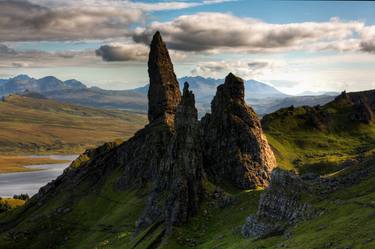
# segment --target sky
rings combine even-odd
[[[288,94],[296,94],[306,91],[357,91],[375,88],[375,1],[337,1],[213,0],[173,1],[87,0],[0,0],[0,78],[7,78],[22,74],[27,74],[36,78],[52,75],[64,80],[74,78],[90,86],[98,86],[105,89],[129,89],[145,85],[148,81],[147,69],[148,45],[153,34],[159,29],[169,50],[178,77],[199,75],[204,77],[223,78],[231,72],[245,79],[253,79],[267,83]]]

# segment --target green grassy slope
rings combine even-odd
[[[202,206],[198,215],[189,221],[187,225],[175,228],[170,238],[162,244],[160,248],[169,249],[199,248],[203,249],[222,248],[297,248],[315,249],[328,248],[375,248],[375,242],[375,222],[375,207],[373,201],[375,197],[374,176],[366,181],[352,187],[344,189],[329,195],[322,200],[317,198],[313,203],[315,207],[323,208],[324,212],[315,219],[299,223],[289,229],[290,237],[281,235],[259,240],[245,239],[240,235],[241,227],[247,216],[256,212],[259,196],[262,190],[258,191],[226,193],[234,197],[234,204],[228,207],[223,208],[213,199],[207,199]],[[0,242],[1,248],[64,248],[90,249],[95,248],[127,249],[132,248],[150,248],[161,232],[161,227],[151,228],[134,237],[133,235],[136,219],[139,215],[146,200],[144,193],[131,191],[115,192],[112,187],[113,181],[108,179],[107,184],[101,189],[92,193],[84,193],[74,196],[74,200],[62,191],[60,195],[49,202],[48,206],[37,210],[27,210],[23,207],[13,210],[13,214],[23,212],[28,218],[24,220],[10,232],[0,233]],[[79,201],[66,213],[58,210],[69,202]],[[0,220],[4,221],[12,217],[11,213],[0,215]],[[110,178],[115,179],[118,173],[114,172]]]
[[[131,136],[146,123],[146,119],[145,115],[123,111],[101,110],[73,105],[60,103],[52,100],[15,95],[11,95],[0,102],[0,153],[74,153],[81,152],[88,147],[94,147],[102,143],[119,139],[126,139]]]
[[[224,207],[215,196],[216,187],[209,182],[205,182],[206,196],[197,216],[193,218],[184,226],[176,227],[167,241],[162,241],[160,248],[167,249],[198,248],[202,249],[223,248],[285,248],[306,249],[337,248],[368,249],[375,248],[375,175],[367,179],[324,196],[317,195],[309,197],[309,202],[321,211],[318,217],[308,221],[301,222],[289,229],[289,236],[279,235],[260,240],[244,239],[241,234],[241,227],[245,221],[246,217],[256,212],[260,194],[265,190],[240,191],[222,186],[225,195],[232,198],[232,204]],[[34,205],[27,205],[0,215],[0,247],[5,249],[10,248],[108,248],[119,249],[137,248],[151,249],[158,245],[163,231],[163,224],[153,226],[134,236],[136,221],[143,209],[147,196],[147,187],[140,191],[131,190],[117,191],[114,187],[116,180],[123,173],[112,169],[100,174],[103,184],[95,184],[96,188],[92,188],[89,181],[84,181],[73,190],[67,185],[58,191],[55,196],[49,197],[48,204],[41,207]],[[353,109],[344,103],[330,103],[317,111],[309,108],[284,109],[266,117],[263,122],[270,143],[275,150],[280,167],[296,170],[301,173],[314,172],[331,177],[339,177],[344,171],[340,163],[350,158],[370,158],[369,164],[374,165],[375,125],[348,121]],[[96,175],[100,169],[96,168],[91,174]],[[81,167],[78,162],[74,167]],[[10,228],[7,224],[14,224]]]
[[[262,121],[263,128],[278,160],[279,166],[286,169],[294,169],[298,171],[302,174],[308,172],[315,172],[319,174],[324,174],[335,171],[340,169],[339,164],[349,158],[360,156],[365,154],[375,148],[375,125],[352,121],[350,117],[354,112],[353,106],[341,101],[334,101],[318,109],[311,107],[285,108],[273,113],[265,116]]]

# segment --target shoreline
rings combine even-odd
[[[55,159],[50,156],[67,156],[72,154],[60,154],[38,155],[4,155],[0,154],[0,174],[16,173],[25,172],[38,171],[42,171],[46,169],[41,168],[27,167],[29,166],[46,165],[46,164],[50,165],[70,162],[70,160],[62,159]]]

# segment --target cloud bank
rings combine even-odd
[[[19,51],[13,48],[7,46],[3,44],[0,44],[0,68],[5,68],[46,67],[71,66],[76,66],[92,64],[96,61],[99,61],[95,57],[94,52],[89,50],[85,51],[74,51],[52,52],[48,52],[37,50],[31,50]]]
[[[277,65],[275,62],[257,61],[249,61],[240,60],[236,61],[211,61],[199,63],[197,65],[191,72],[192,75],[204,76],[207,77],[220,78],[224,76],[230,72],[234,73],[234,74],[244,78],[249,79],[259,76],[268,71],[272,70],[276,67],[281,65]]]
[[[110,7],[112,6],[102,6],[66,7],[50,8],[24,1],[18,1],[6,0],[0,2],[0,41],[57,41],[76,40],[99,39],[106,39],[116,37],[120,37],[128,35],[129,29],[129,25],[143,20],[144,14],[141,10],[133,9]]]
[[[172,49],[187,51],[206,51],[214,53],[227,52],[265,53],[272,52],[284,52],[300,50],[309,50],[314,51],[325,50],[348,51],[362,51],[369,52],[372,48],[372,42],[375,38],[375,33],[370,33],[375,30],[375,26],[365,26],[365,23],[360,21],[342,21],[337,18],[333,18],[326,22],[305,22],[299,23],[277,24],[267,23],[256,19],[236,17],[230,14],[222,13],[198,13],[191,15],[182,15],[169,22],[154,22],[145,28],[138,28],[134,30],[133,38],[135,42],[148,44],[153,33],[157,30],[161,32],[168,45]]]

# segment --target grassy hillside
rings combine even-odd
[[[98,178],[102,184],[94,184],[89,181],[83,181],[73,190],[70,185],[64,185],[53,196],[49,195],[47,206],[27,205],[0,215],[0,248],[75,248],[83,249],[102,248],[125,249],[129,248],[140,249],[152,249],[161,242],[160,248],[167,249],[198,248],[202,249],[223,248],[290,248],[301,249],[342,248],[362,249],[375,248],[375,184],[375,172],[369,175],[367,179],[347,186],[329,194],[308,196],[308,201],[321,212],[314,220],[303,221],[288,229],[288,233],[257,240],[242,238],[241,229],[246,217],[256,212],[260,195],[265,190],[241,191],[221,186],[221,191],[209,182],[205,182],[205,199],[197,215],[189,221],[186,225],[175,227],[167,241],[159,241],[163,233],[164,224],[156,224],[134,236],[136,221],[142,211],[147,199],[148,186],[138,191],[131,189],[123,191],[116,190],[115,184],[123,172],[116,168],[108,170]],[[328,178],[337,177],[355,170],[375,164],[375,125],[350,120],[355,111],[352,106],[339,102],[334,102],[320,108],[287,108],[265,117],[263,124],[270,142],[275,151],[281,167],[295,170],[301,173],[312,172],[323,174]],[[344,168],[342,162],[358,157],[367,159],[353,168]],[[222,199],[217,198],[218,191],[232,200],[229,204],[223,205]],[[90,177],[97,174],[98,168],[93,168]],[[81,167],[78,160],[72,167]]]
[[[263,128],[266,133],[268,140],[275,152],[280,167],[287,169],[295,169],[301,173],[312,172],[323,174],[339,170],[339,164],[347,159],[364,155],[372,150],[375,146],[375,124],[355,121],[351,118],[355,112],[354,107],[348,103],[337,101],[333,101],[322,107],[309,107],[285,108],[271,114],[265,116],[262,121]]]
[[[279,235],[260,240],[244,239],[240,232],[247,216],[256,212],[260,193],[264,190],[254,191],[227,191],[225,195],[230,196],[234,199],[233,204],[223,208],[218,200],[208,197],[197,215],[184,226],[176,227],[168,241],[163,242],[160,248],[167,249],[178,249],[198,248],[202,249],[223,248],[230,248],[234,249],[243,248],[293,248],[298,249],[345,248],[362,249],[375,247],[375,231],[374,208],[375,188],[373,184],[375,176],[363,182],[324,197],[324,199],[317,197],[313,200],[313,205],[318,208],[322,208],[322,213],[315,219],[299,223],[289,229],[289,236]],[[135,223],[146,201],[145,192],[127,191],[113,191],[113,185],[120,172],[113,172],[109,178],[103,179],[107,183],[100,189],[95,189],[91,192],[82,192],[78,189],[73,197],[62,189],[59,195],[50,199],[49,205],[38,209],[22,207],[5,214],[0,215],[0,219],[3,223],[18,214],[28,218],[23,220],[15,227],[6,233],[0,233],[0,244],[2,248],[70,248],[89,249],[96,248],[109,249],[126,249],[131,248],[142,249],[150,249],[162,232],[163,225],[156,227],[152,227],[134,237]],[[215,189],[211,189],[208,196],[212,196]]]
[[[88,147],[94,147],[105,142],[112,141],[118,139],[126,139],[131,136],[146,123],[146,115],[123,111],[101,110],[73,105],[60,103],[53,100],[15,95],[11,95],[0,101],[0,153],[8,153],[12,154],[25,153],[74,153],[81,152]]]

